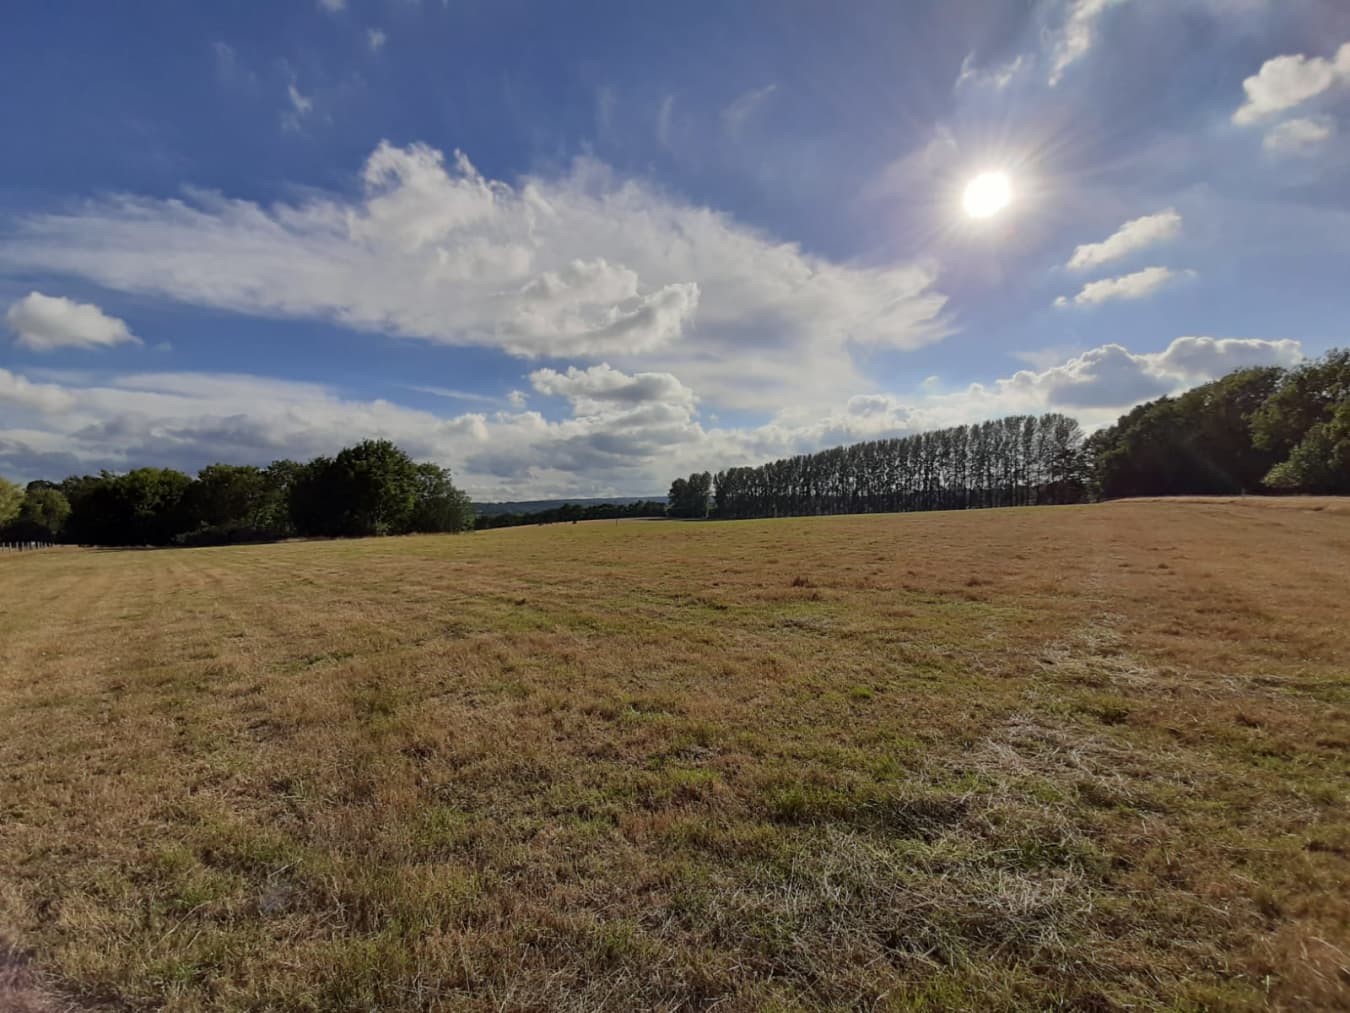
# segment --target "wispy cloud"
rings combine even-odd
[[[504,399],[478,393],[435,386],[408,385],[406,389],[428,394],[446,399],[493,405],[499,405],[503,403]]]
[[[1265,150],[1274,154],[1309,155],[1315,152],[1334,132],[1334,123],[1328,117],[1298,118],[1281,123],[1269,131],[1263,139],[1262,145]]]
[[[285,129],[293,131],[300,129],[304,118],[313,111],[313,102],[312,98],[302,93],[297,86],[293,79],[287,86],[287,94],[291,109],[282,112],[282,124]]]
[[[377,52],[383,48],[387,40],[386,34],[383,30],[376,28],[370,28],[367,32],[367,39],[368,45],[371,51]]]
[[[721,118],[724,130],[730,135],[737,136],[750,118],[766,103],[777,90],[778,86],[775,82],[744,92],[722,109]]]
[[[234,48],[227,43],[218,40],[211,43],[211,49],[215,64],[217,80],[223,85],[248,91],[255,91],[258,85],[258,74],[245,65]]]
[[[610,134],[613,129],[615,110],[617,106],[617,96],[614,89],[609,86],[602,86],[596,90],[596,121],[598,133],[602,136]]]
[[[1182,216],[1172,208],[1154,214],[1145,216],[1126,222],[1112,235],[1102,242],[1078,245],[1066,266],[1071,270],[1080,271],[1094,268],[1160,242],[1173,239],[1181,234]]]
[[[963,60],[955,87],[959,90],[964,88],[981,86],[990,87],[997,91],[1004,89],[1021,73],[1027,62],[1023,55],[1019,55],[1008,63],[993,68],[983,68],[976,65],[974,52],[970,54]]]
[[[662,146],[670,150],[673,146],[673,116],[675,100],[675,96],[671,94],[664,97],[658,109],[656,128],[657,139]]]
[[[1048,83],[1052,86],[1057,85],[1069,67],[1087,55],[1095,43],[1099,20],[1107,9],[1126,0],[1068,0],[1063,26],[1052,37]]]
[[[1072,300],[1062,296],[1055,300],[1055,305],[1061,307],[1072,304],[1081,305],[1093,305],[1120,299],[1129,300],[1142,298],[1177,279],[1193,276],[1193,271],[1175,271],[1168,267],[1152,266],[1130,274],[1087,283]]]

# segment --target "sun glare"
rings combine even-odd
[[[965,188],[962,201],[965,212],[969,217],[979,219],[988,218],[996,214],[1008,205],[1012,196],[1010,180],[1005,172],[985,172],[972,179]]]

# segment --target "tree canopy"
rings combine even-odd
[[[726,518],[964,508],[1077,502],[1094,498],[1271,492],[1350,493],[1350,351],[1335,350],[1290,370],[1271,367],[1241,369],[1180,394],[1142,404],[1085,440],[1078,422],[1064,415],[1017,416],[890,439],[869,441],[716,473],[711,515]],[[668,504],[671,516],[700,517],[708,514],[698,473],[672,482]]]
[[[668,516],[682,518],[702,518],[708,516],[711,504],[712,486],[712,475],[706,472],[692,474],[686,478],[676,479],[671,486],[668,497]]]
[[[24,493],[16,484],[0,477],[0,526],[6,525],[19,514],[24,498]]]
[[[59,483],[38,480],[16,494],[0,491],[11,521],[0,527],[7,537],[98,545],[216,544],[304,536],[354,536],[419,532],[455,532],[473,529],[473,515],[470,500],[452,484],[450,471],[432,463],[418,464],[390,441],[369,440],[345,449],[333,458],[319,457],[305,464],[283,459],[266,466],[211,464],[192,477],[171,469],[147,467],[120,474],[72,476]]]
[[[151,467],[32,482],[24,489],[0,477],[0,538],[102,545],[207,544],[304,536],[350,537],[418,532],[453,532],[514,524],[660,514],[682,518],[727,518],[1059,504],[1098,498],[1262,492],[1350,494],[1350,350],[1335,350],[1293,368],[1244,368],[1183,393],[1141,404],[1085,440],[1079,423],[1066,415],[1016,416],[889,439],[866,441],[746,467],[697,472],[671,482],[667,503],[565,505],[534,513],[476,519],[469,498],[454,486],[449,470],[414,459],[388,440],[368,440],[305,463],[281,459],[266,466],[211,464],[192,477],[172,469]]]

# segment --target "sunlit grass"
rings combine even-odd
[[[86,997],[167,1009],[750,1008],[950,1008],[1334,1006],[1346,998],[1350,628],[1344,623],[1350,514],[1199,502],[731,523],[606,522],[439,537],[147,552],[58,551],[0,561],[0,933],[33,949],[41,966]]]

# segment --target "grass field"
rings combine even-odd
[[[86,1004],[136,1009],[799,1009],[1332,1009],[1350,1002],[1350,515],[1341,504],[1303,500],[1260,510],[1251,501],[1163,503],[729,523],[605,522],[450,536],[166,551],[55,551],[0,558],[0,935],[31,952],[36,969]]]

